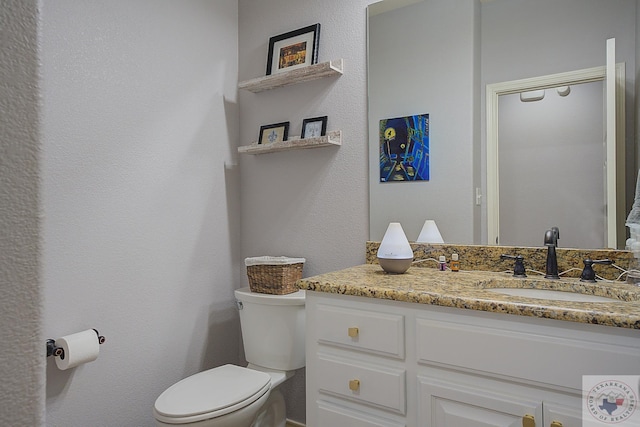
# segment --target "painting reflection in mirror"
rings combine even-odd
[[[368,86],[369,126],[370,240],[381,240],[389,221],[401,222],[408,236],[417,236],[426,218],[435,219],[448,243],[483,244],[512,244],[518,246],[542,246],[541,233],[553,225],[563,229],[563,247],[624,247],[627,231],[622,216],[605,213],[613,204],[611,195],[616,194],[617,213],[629,213],[638,166],[636,92],[638,71],[637,56],[640,51],[637,0],[537,0],[533,2],[506,0],[479,1],[475,0],[432,0],[424,1],[386,0],[368,6]],[[617,162],[607,161],[607,187],[604,182],[603,156],[605,141],[602,129],[591,133],[598,138],[598,158],[579,159],[596,150],[575,148],[571,159],[545,173],[547,162],[525,177],[521,167],[511,167],[519,182],[525,182],[505,209],[512,213],[519,212],[529,202],[536,221],[516,216],[518,230],[531,230],[531,240],[524,240],[519,233],[507,238],[507,225],[501,226],[504,215],[497,216],[490,196],[507,171],[498,172],[501,143],[493,150],[499,126],[507,125],[507,117],[496,98],[522,91],[489,92],[491,87],[545,77],[605,68],[607,56],[615,63],[615,86],[610,92],[617,92],[617,101],[605,109],[603,92],[589,107],[599,111],[596,119],[602,127],[615,110],[615,130],[606,131],[607,141],[616,137],[616,150],[606,150]],[[380,119],[427,112],[437,125],[429,130],[435,142],[429,146],[429,156],[438,160],[429,164],[429,182],[415,185],[394,185],[380,179]],[[583,128],[578,128],[569,139],[562,136],[547,137],[519,147],[515,157],[535,169],[542,152],[541,143],[551,150],[565,150],[564,145],[550,143],[573,141],[582,135]],[[593,185],[584,183],[588,196],[575,192],[571,183],[579,179],[574,167],[598,180],[598,191],[588,191]],[[539,193],[557,195],[582,212],[556,209],[555,203],[532,197]],[[586,221],[581,202],[599,202],[597,224]],[[549,89],[557,83],[546,81],[523,91]],[[608,39],[616,39],[615,55],[607,55]],[[576,238],[597,233],[598,240],[583,241]],[[552,128],[550,120],[531,124],[536,126]],[[563,107],[562,114],[579,114],[573,109]],[[575,95],[573,86],[565,104]],[[604,81],[604,76],[587,81]],[[530,135],[525,128],[518,135]],[[546,185],[547,176],[555,180]],[[566,226],[558,225],[567,217]],[[494,224],[501,225],[496,234]]]
[[[380,182],[425,181],[429,180],[429,114],[424,114],[379,120],[380,162]]]

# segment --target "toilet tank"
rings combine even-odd
[[[285,371],[298,369],[305,366],[305,291],[301,290],[294,293],[283,295],[274,295],[251,292],[249,287],[235,290],[235,296],[238,304],[246,362],[266,368]]]

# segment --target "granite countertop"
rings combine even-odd
[[[514,278],[510,274],[484,271],[440,271],[434,268],[410,268],[406,273],[399,275],[386,274],[377,264],[366,264],[298,280],[298,287],[306,290],[400,301],[527,316],[635,329],[640,329],[640,287],[620,282],[600,281],[595,284],[581,282],[577,279],[550,280],[531,275],[525,279]],[[532,288],[569,291],[615,298],[609,302],[585,302],[565,301],[514,296],[489,291],[490,288]]]

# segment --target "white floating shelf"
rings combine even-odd
[[[341,131],[332,131],[325,136],[314,138],[308,138],[302,139],[296,136],[292,137],[286,141],[263,144],[259,144],[255,142],[248,146],[244,146],[238,147],[238,153],[243,154],[262,154],[299,149],[307,149],[331,146],[340,146],[342,142],[341,137]]]
[[[330,76],[338,76],[343,74],[343,59],[338,59],[332,61],[311,65],[293,70],[270,75],[241,82],[238,85],[239,88],[248,90],[254,93],[258,93],[264,91],[286,86]]]

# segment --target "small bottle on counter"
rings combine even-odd
[[[445,256],[441,255],[439,258],[438,269],[441,271],[445,271],[446,269],[446,260]]]
[[[452,272],[457,272],[460,270],[460,266],[459,257],[457,253],[453,253],[451,256],[450,268]]]

